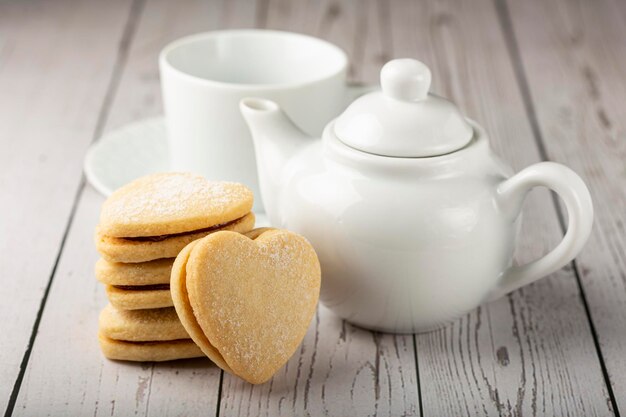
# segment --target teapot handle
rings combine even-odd
[[[590,234],[593,221],[593,207],[591,197],[588,189],[580,177],[573,171],[567,167],[553,162],[541,162],[528,167],[498,185],[497,190],[497,201],[500,208],[511,217],[511,221],[518,217],[521,211],[522,205],[529,190],[537,186],[545,186],[558,194],[564,202],[567,209],[569,219],[566,234],[558,245],[551,251],[539,259],[520,266],[516,265],[510,267],[504,271],[498,285],[488,297],[488,301],[494,300],[519,288],[546,276],[559,269],[571,261],[580,251],[586,242]]]

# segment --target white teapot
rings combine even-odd
[[[464,117],[452,102],[429,93],[431,73],[424,64],[411,58],[389,61],[381,71],[382,91],[372,92],[357,99],[336,119],[325,128],[322,141],[309,137],[296,127],[274,102],[258,98],[245,98],[239,105],[253,135],[263,201],[271,223],[303,234],[315,247],[322,265],[322,302],[341,317],[357,325],[375,330],[404,333],[428,331],[459,317],[486,301],[493,300],[549,274],[571,261],[581,249],[589,236],[593,219],[592,201],[584,182],[570,168],[551,162],[537,163],[516,174],[491,151],[486,134],[478,124]],[[528,191],[537,186],[545,186],[557,193],[565,203],[569,216],[567,233],[557,247],[541,258],[522,266],[512,266],[522,204]],[[315,103],[311,103],[310,112],[316,112]]]

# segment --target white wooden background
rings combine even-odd
[[[576,1],[572,0],[396,0],[300,1],[278,0],[111,0],[0,0],[0,343],[0,413],[23,416],[235,415],[436,416],[504,415],[599,416],[626,414],[626,4],[619,0]],[[575,262],[550,277],[478,309],[442,330],[413,337],[371,333],[345,324],[321,306],[303,344],[289,363],[268,383],[255,387],[221,372],[205,359],[142,365],[111,362],[102,358],[96,340],[98,310],[106,303],[103,290],[92,274],[97,256],[91,238],[103,198],[87,185],[80,172],[86,148],[106,131],[137,119],[162,113],[156,60],[159,49],[171,40],[190,33],[232,27],[265,27],[309,33],[339,44],[352,58],[350,77],[356,81],[376,82],[380,66],[391,57],[417,57],[432,66],[435,90],[457,102],[467,114],[485,126],[496,151],[517,169],[547,158],[570,165],[591,187],[597,216],[591,240]],[[527,203],[519,260],[529,260],[549,250],[564,234],[564,209],[546,192],[535,192]]]

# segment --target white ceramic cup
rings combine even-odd
[[[240,113],[238,105],[241,99],[248,96],[264,97],[278,102],[296,124],[312,135],[320,136],[324,126],[344,109],[352,93],[346,83],[347,55],[337,46],[316,38],[294,33],[264,30],[229,30],[198,34],[174,41],[162,50],[159,61],[172,169],[196,172],[210,179],[235,181],[245,184],[255,193],[255,210],[262,210],[254,150],[249,131]]]

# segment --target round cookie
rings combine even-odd
[[[127,263],[135,263],[151,261],[156,259],[176,257],[179,252],[188,244],[193,241],[215,232],[223,230],[227,230],[242,233],[250,231],[254,227],[255,219],[254,214],[250,212],[237,220],[228,224],[217,230],[203,231],[165,238],[164,240],[154,241],[140,241],[108,236],[104,234],[101,227],[97,227],[95,239],[96,243],[96,248],[104,259],[110,262]]]
[[[200,338],[221,356],[233,373],[252,383],[266,382],[293,354],[304,337],[316,309],[320,286],[320,267],[316,254],[306,239],[294,233],[283,230],[266,230],[260,233],[251,232],[254,241],[245,235],[229,232],[217,232],[198,241],[177,259],[172,270],[172,294],[177,311],[183,324],[194,341],[203,348]],[[174,287],[175,277],[183,275],[184,279],[178,279],[175,292]],[[182,263],[186,263],[183,274]]]
[[[201,357],[205,356],[198,346],[190,339],[156,342],[130,342],[111,339],[101,334],[98,335],[101,349],[105,357],[115,360],[136,361],[142,362],[153,361],[166,361]]]
[[[116,190],[103,204],[100,219],[100,230],[103,235],[113,237],[126,237],[157,236],[181,233],[198,230],[225,223],[241,218],[252,210],[253,194],[246,186],[236,183],[210,181],[197,174],[170,172],[154,174],[142,177]]]
[[[117,309],[126,310],[151,309],[157,309],[173,306],[169,286],[165,289],[143,289],[141,286],[130,289],[119,288],[107,284],[106,289],[107,296],[111,305]]]
[[[101,334],[111,339],[136,342],[155,341],[165,341],[183,339],[189,339],[189,336],[179,319],[174,308],[168,308],[145,310],[119,310],[108,304],[101,312],[99,318],[99,328]]]
[[[95,269],[95,274],[97,279],[104,284],[109,285],[139,286],[165,284],[169,284],[172,266],[175,258],[159,259],[147,262],[135,263],[110,262],[101,258],[96,262]]]

